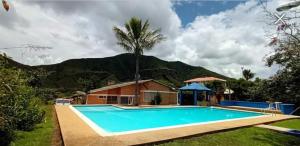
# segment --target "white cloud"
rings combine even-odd
[[[31,65],[55,63],[68,59],[74,58],[93,57],[103,57],[115,55],[124,52],[123,49],[116,45],[116,40],[112,31],[112,26],[122,26],[126,20],[133,16],[137,16],[149,20],[154,28],[160,27],[163,33],[168,39],[145,54],[154,55],[162,59],[171,60],[178,60],[196,66],[202,66],[211,70],[233,77],[239,77],[241,72],[241,67],[249,68],[262,77],[268,76],[275,69],[265,67],[262,60],[263,56],[269,52],[266,46],[267,42],[263,31],[264,20],[261,8],[253,1],[246,2],[231,10],[208,16],[199,16],[191,23],[186,27],[183,28],[179,18],[172,7],[172,2],[167,0],[162,1],[160,0],[149,1],[132,0],[130,1],[79,1],[74,2],[64,1],[12,1],[12,9],[7,13],[0,9],[0,33],[5,34],[0,40],[0,48],[19,46],[23,44],[35,44],[53,47],[53,50],[45,50],[37,52],[17,49],[3,50],[18,61]],[[278,5],[275,1],[271,5]]]
[[[241,67],[249,69],[256,73],[257,76],[263,77],[267,77],[275,71],[275,69],[266,67],[263,61],[264,56],[271,51],[267,46],[269,40],[265,36],[265,15],[260,5],[254,1],[249,1],[239,5],[236,8],[208,16],[198,16],[194,22],[190,23],[174,41],[169,43],[176,43],[169,45],[173,52],[166,58],[174,60],[180,60],[196,66],[202,66],[211,70],[233,77],[241,77]],[[269,3],[270,7],[275,7],[278,3]]]

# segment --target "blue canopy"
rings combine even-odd
[[[198,83],[194,83],[187,85],[178,89],[183,90],[189,90],[204,91],[210,91],[212,90],[208,88],[202,84]]]

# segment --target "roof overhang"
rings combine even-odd
[[[184,86],[184,87],[179,88],[179,90],[184,91],[211,91],[211,89],[207,88],[205,85],[197,83],[192,83],[192,84]]]
[[[226,80],[214,77],[199,77],[201,78],[196,78],[184,81],[186,83],[195,83],[193,82],[198,83],[211,82],[215,81],[226,82]]]
[[[126,82],[112,85],[103,87],[101,88],[96,89],[92,90],[91,89],[89,93],[99,92],[100,91],[109,90],[122,87],[132,85],[136,84],[135,83],[135,81],[130,81],[132,82]],[[176,89],[172,87],[158,81],[151,79],[147,79],[149,80],[139,80],[138,83],[141,84],[151,81],[152,81],[167,87],[172,90],[175,91]]]

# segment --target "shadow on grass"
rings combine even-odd
[[[203,135],[185,139],[181,139],[170,141],[165,143],[161,143],[162,145],[169,146],[190,145],[213,146],[217,145],[232,146],[299,146],[300,142],[300,138],[298,137],[292,136],[265,129],[253,127],[249,127],[251,128],[243,128],[224,132],[220,132],[212,134]]]
[[[265,143],[266,145],[279,146],[299,146],[300,144],[300,137],[298,137],[281,133],[276,132],[272,131],[269,132],[257,135],[253,137],[253,140],[258,141],[261,143]]]

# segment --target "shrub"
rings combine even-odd
[[[10,144],[10,141],[12,141],[14,137],[13,128],[11,123],[12,122],[7,119],[9,118],[5,118],[3,113],[0,112],[0,144],[1,146],[5,146]]]
[[[40,99],[43,103],[44,104],[54,104],[54,100],[58,97],[57,96],[55,92],[57,92],[53,89],[45,88],[35,88],[35,95],[36,97],[40,97]]]
[[[23,86],[25,87],[20,87],[17,89],[13,90],[14,92],[13,93],[2,96],[1,95],[0,103],[2,106],[0,107],[0,111],[5,114],[4,118],[8,119],[13,125],[14,129],[21,130],[32,130],[37,123],[41,122],[44,116],[44,112],[40,108],[39,106],[41,102],[39,98],[38,97],[34,97],[33,90],[29,87]]]
[[[34,107],[31,107],[29,108],[19,116],[18,115],[18,120],[16,124],[17,124],[17,129],[20,130],[29,131],[33,129],[35,125],[36,124],[41,123],[43,119],[45,114],[45,111],[43,111],[38,108]]]
[[[151,105],[155,105],[155,100],[153,98],[150,103]]]
[[[35,124],[39,123],[43,120],[45,112],[40,108],[41,100],[37,97],[34,89],[28,85],[28,80],[26,74],[22,71],[18,69],[12,68],[5,65],[5,58],[0,53],[0,76],[6,78],[0,78],[0,138],[0,145],[8,145],[14,137],[13,130],[26,130],[26,131],[34,129]]]

